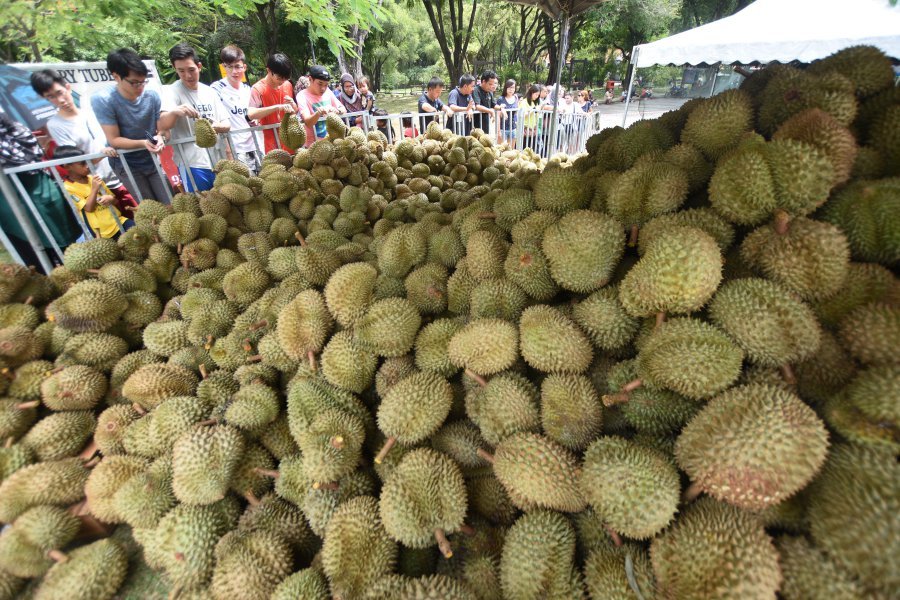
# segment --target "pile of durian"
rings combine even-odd
[[[547,160],[494,145],[482,131],[460,138],[432,123],[422,137],[395,144],[329,118],[329,137],[295,153],[272,151],[256,177],[238,162],[220,162],[213,191],[141,203],[134,228],[115,240],[97,239],[67,248],[64,264],[45,277],[19,266],[0,266],[0,523],[0,598],[87,600],[177,598],[184,600],[334,599],[814,599],[897,598],[900,584],[900,286],[894,271],[900,263],[900,96],[888,58],[873,48],[855,46],[808,67],[770,66],[735,89],[625,129],[608,129],[591,138],[587,155]],[[302,129],[290,124],[289,146],[301,146]]]

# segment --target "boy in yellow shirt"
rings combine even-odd
[[[77,208],[86,219],[89,227],[99,237],[117,239],[120,233],[119,222],[122,226],[122,230],[127,230],[134,226],[133,221],[124,218],[115,205],[115,197],[99,175],[92,175],[89,167],[85,161],[64,164],[67,173],[64,184],[66,190],[75,201]],[[59,146],[54,153],[54,159],[72,158],[82,155],[82,151],[73,146]]]

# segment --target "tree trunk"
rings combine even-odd
[[[270,55],[278,51],[279,39],[279,24],[277,16],[277,5],[279,0],[270,0],[264,4],[256,4],[256,16],[262,27],[265,33],[266,53]]]
[[[558,50],[559,52],[558,41],[554,29],[554,21],[545,14],[541,13],[543,24],[544,35],[546,39],[547,47],[549,58],[549,69],[546,84],[556,83],[557,77]]]

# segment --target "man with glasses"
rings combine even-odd
[[[291,74],[292,66],[289,58],[284,53],[276,53],[268,57],[266,65],[266,76],[252,86],[248,114],[249,119],[258,121],[262,125],[278,124],[285,113],[292,114],[296,112],[296,105],[293,98],[293,87],[289,79]],[[264,149],[266,153],[278,147],[275,129],[265,129],[264,134]]]
[[[297,98],[300,116],[306,126],[306,148],[318,139],[324,139],[327,135],[324,117],[330,113],[343,114],[347,111],[329,87],[330,74],[325,67],[318,65],[313,65],[309,71],[310,86],[299,94]]]
[[[248,128],[251,124],[248,118],[248,111],[250,103],[251,87],[245,82],[246,62],[244,52],[238,47],[234,45],[229,45],[220,50],[220,62],[224,67],[226,73],[225,77],[212,83],[210,87],[218,94],[228,112],[230,125],[232,131]],[[256,173],[262,157],[257,155],[257,146],[254,142],[252,132],[231,133],[234,158],[246,165],[252,173]],[[258,148],[263,149],[260,141]]]
[[[164,88],[163,112],[159,120],[160,129],[171,130],[172,140],[192,139],[186,143],[176,143],[175,159],[179,164],[179,171],[183,185],[188,192],[211,190],[215,177],[209,152],[193,143],[193,122],[200,119],[207,119],[216,133],[227,133],[230,129],[228,113],[218,94],[209,87],[199,81],[202,65],[193,48],[185,43],[179,43],[169,50],[169,58],[179,80]]]
[[[167,182],[160,176],[151,154],[159,154],[165,146],[157,132],[161,106],[160,96],[154,91],[145,89],[149,72],[147,67],[135,52],[126,48],[121,48],[108,53],[107,66],[115,81],[115,86],[93,95],[90,99],[94,113],[111,147],[120,150],[140,150],[109,159],[113,169],[120,181],[129,182],[123,160],[130,169],[137,191],[144,200],[149,197],[168,204]]]

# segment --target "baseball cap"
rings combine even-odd
[[[326,68],[320,65],[314,65],[309,70],[309,76],[312,78],[326,81],[330,81],[331,77],[330,74]]]

